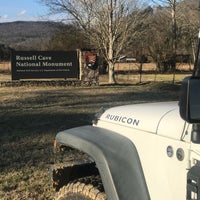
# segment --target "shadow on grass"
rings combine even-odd
[[[177,100],[178,96],[176,90],[169,94],[169,90],[166,93],[165,89],[159,88],[155,90],[147,89],[149,90],[136,90],[135,87],[130,90],[124,89],[124,87],[120,87],[115,91],[109,91],[109,93],[98,93],[98,88],[89,89],[84,93],[60,92],[56,94],[49,92],[45,94],[41,92],[37,93],[36,98],[29,97],[16,100],[7,106],[0,105],[1,112],[0,117],[0,140],[3,145],[0,148],[1,153],[0,166],[1,170],[10,168],[14,168],[26,165],[28,162],[31,166],[35,163],[46,162],[48,163],[48,153],[45,154],[41,153],[33,155],[31,152],[35,152],[38,148],[44,150],[46,147],[51,148],[52,142],[55,135],[59,131],[71,128],[88,124],[91,124],[94,114],[102,107],[106,108],[119,105],[143,102],[152,102],[170,100]],[[28,156],[24,156],[24,152],[28,152]]]
[[[0,140],[1,144],[0,149],[0,168],[2,180],[7,180],[9,184],[2,183],[2,191],[8,195],[12,194],[14,196],[18,195],[21,189],[20,185],[25,182],[31,182],[34,175],[36,182],[31,183],[29,196],[33,194],[32,199],[46,199],[45,192],[49,190],[47,187],[47,178],[41,178],[48,169],[49,165],[53,162],[52,150],[53,144],[53,140],[57,132],[67,129],[88,124],[91,124],[94,114],[102,107],[107,108],[115,106],[135,103],[178,100],[178,96],[179,86],[172,86],[168,84],[157,84],[155,85],[147,84],[145,85],[106,85],[97,87],[85,88],[47,88],[47,90],[38,88],[33,90],[21,88],[6,91],[5,101],[0,99]],[[23,186],[21,190],[26,191],[28,186]],[[13,98],[7,98],[7,93]],[[38,177],[41,179],[39,184],[37,181]],[[37,188],[43,190],[38,193]],[[26,196],[27,191],[22,194]],[[11,185],[8,180],[12,181]],[[40,183],[44,188],[40,187]],[[14,178],[12,173],[15,173]],[[18,177],[20,173],[21,178]],[[0,189],[1,191],[1,182]]]

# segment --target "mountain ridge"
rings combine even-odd
[[[58,32],[65,26],[64,24],[59,22],[45,21],[16,21],[14,22],[8,22],[0,23],[0,44],[1,44],[13,49],[19,50],[23,49],[24,50],[41,50],[45,48],[52,36]]]

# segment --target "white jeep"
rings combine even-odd
[[[89,200],[93,199],[128,200],[169,200],[200,199],[200,125],[197,123],[200,122],[200,78],[189,77],[184,80],[182,90],[180,102],[170,102],[139,104],[122,106],[111,108],[107,110],[101,110],[93,121],[93,125],[89,125],[66,130],[58,133],[54,141],[55,157],[55,163],[52,168],[54,185],[58,191],[56,199],[85,199]]]

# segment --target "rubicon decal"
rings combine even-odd
[[[140,122],[141,121],[133,118],[132,118],[124,116],[115,115],[109,114],[107,114],[105,118],[109,120],[122,123],[132,125],[134,126],[138,126]]]

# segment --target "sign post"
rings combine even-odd
[[[13,51],[12,54],[11,58],[12,74],[12,80],[29,79],[35,79],[56,78],[63,78],[65,79],[70,78],[74,78],[79,79],[79,66],[78,51]]]

